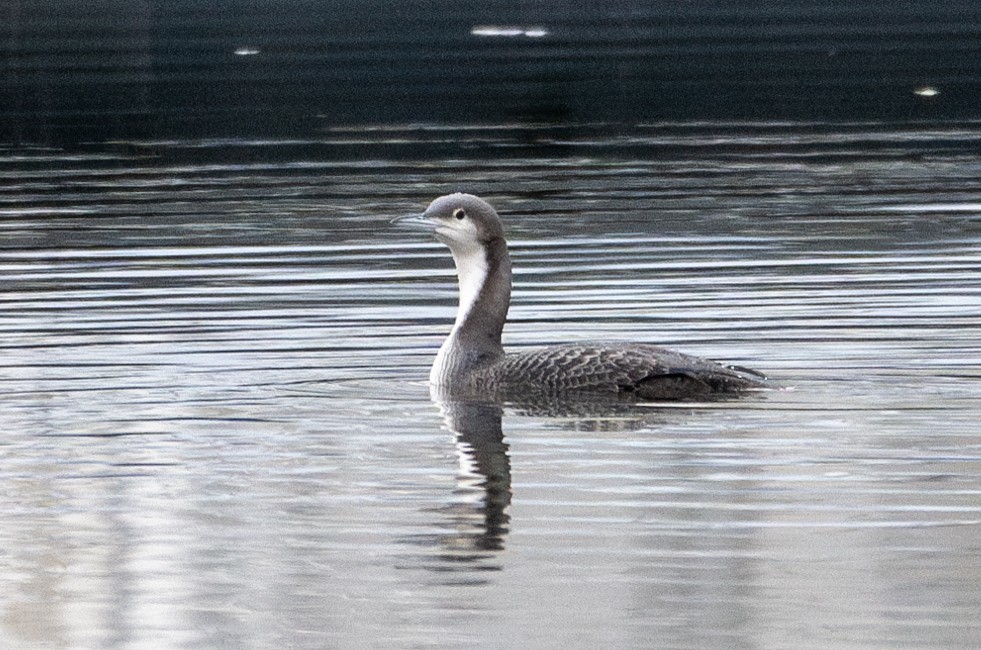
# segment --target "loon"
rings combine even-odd
[[[516,353],[505,353],[500,340],[510,304],[512,267],[501,219],[489,203],[471,194],[456,193],[434,199],[423,214],[399,218],[399,222],[427,228],[452,251],[459,282],[459,305],[452,331],[441,346],[431,368],[430,383],[439,393],[456,397],[507,400],[577,395],[634,400],[702,400],[735,395],[767,387],[765,376],[754,371],[718,363],[648,344],[569,344]]]

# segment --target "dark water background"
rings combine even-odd
[[[741,0],[722,2],[611,0],[606,2],[490,0],[478,3],[371,0],[203,0],[66,2],[62,0],[6,0],[0,7],[0,141],[55,144],[164,137],[307,137],[323,126],[405,123],[624,122],[675,120],[960,120],[981,118],[981,6],[973,0],[949,0],[940,3],[861,0],[808,2]]]
[[[287,647],[701,647],[974,648],[981,642],[979,548],[981,525],[981,189],[976,122],[935,124],[676,123],[580,128],[561,126],[336,128],[315,140],[144,141],[74,150],[12,148],[0,156],[0,496],[0,637],[5,648]],[[456,293],[449,256],[440,245],[389,222],[456,188],[491,198],[508,224],[516,268],[516,291],[505,344],[515,347],[584,340],[650,341],[758,368],[791,390],[724,404],[640,407],[603,414],[441,409],[428,399],[427,367],[452,320]]]

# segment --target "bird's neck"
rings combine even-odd
[[[460,301],[454,327],[439,351],[431,373],[431,381],[435,384],[451,383],[473,369],[492,363],[504,355],[501,338],[509,307],[511,288],[511,263],[504,239],[496,239],[484,245],[463,251],[453,251],[459,281]]]

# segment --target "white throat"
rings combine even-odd
[[[475,247],[459,255],[454,255],[458,276],[460,296],[454,330],[458,329],[470,314],[487,279],[488,267],[485,251],[480,247]]]
[[[485,250],[479,244],[461,249],[452,250],[457,271],[459,286],[459,304],[453,329],[440,348],[431,370],[430,381],[434,384],[442,384],[446,374],[447,366],[453,362],[449,357],[456,346],[457,335],[472,311],[487,280],[488,274],[488,264]]]

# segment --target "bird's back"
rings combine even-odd
[[[512,399],[527,395],[560,395],[572,393],[584,393],[628,396],[651,400],[668,400],[702,398],[743,392],[764,387],[765,378],[755,373],[655,346],[630,344],[613,345],[571,344],[509,354],[488,366],[474,369],[466,380],[468,391]]]

